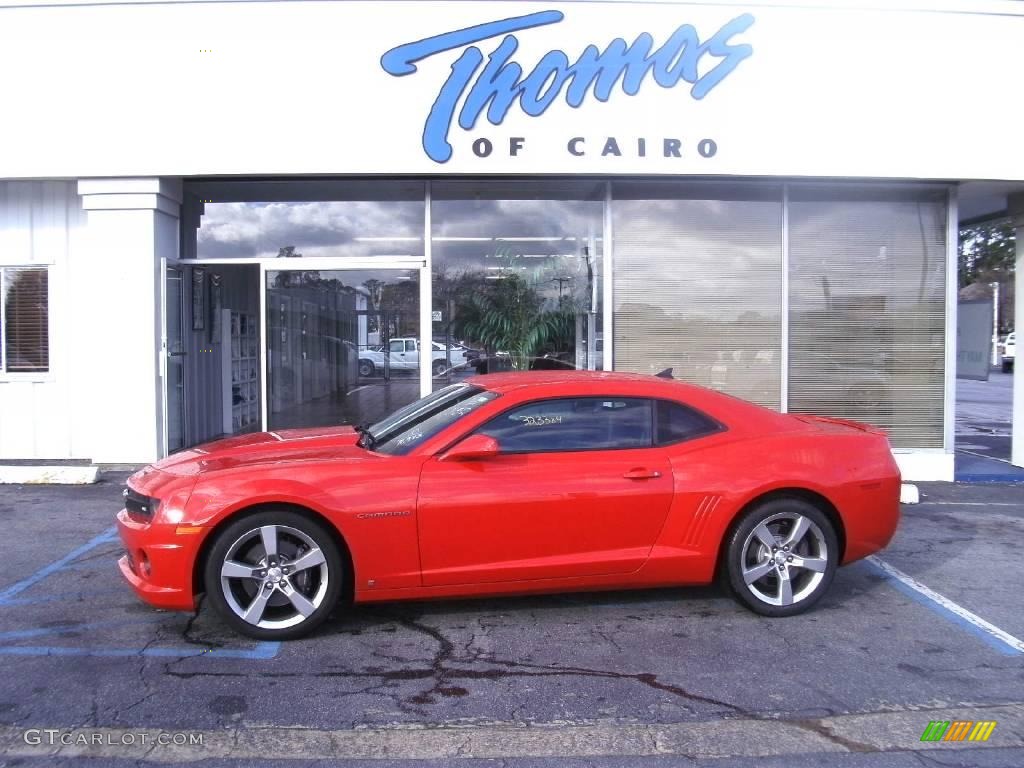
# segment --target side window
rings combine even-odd
[[[395,341],[391,341],[389,348],[391,353],[400,353],[404,352],[404,342],[400,340]]]
[[[606,450],[650,447],[652,443],[652,402],[646,399],[615,397],[589,397],[546,400],[513,408],[496,417],[476,431],[496,439],[503,453]]]
[[[406,340],[405,345],[406,343],[406,352],[415,352],[417,348],[416,341],[412,340]]]
[[[716,421],[693,409],[675,402],[659,400],[656,404],[656,444],[660,446],[676,443],[720,431],[722,427]]]

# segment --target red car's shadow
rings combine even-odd
[[[538,595],[340,605],[325,624],[310,634],[309,639],[341,635],[357,635],[393,624],[408,625],[424,621],[442,626],[449,617],[457,624],[469,617],[492,618],[496,616],[514,619],[520,616],[524,627],[531,621],[547,622],[553,619],[561,619],[578,623],[597,618],[614,621],[656,620],[660,618],[699,618],[704,619],[746,617],[758,621],[770,622],[793,620],[768,618],[748,612],[736,603],[727,592],[715,585],[610,591],[580,592]],[[884,584],[863,563],[838,571],[830,589],[806,615],[811,616],[823,610],[843,610],[852,599],[878,588]]]

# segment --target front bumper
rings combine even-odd
[[[140,521],[132,518],[124,508],[117,514],[117,529],[127,553],[117,562],[122,574],[139,598],[153,606],[166,609],[190,611],[195,609],[192,574],[200,537],[192,533],[186,535],[178,534],[176,526]]]

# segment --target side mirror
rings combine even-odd
[[[499,454],[499,444],[493,437],[477,434],[468,437],[461,441],[440,457],[439,461],[456,461],[482,459]]]

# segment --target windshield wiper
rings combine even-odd
[[[360,435],[357,445],[368,450],[372,450],[376,443],[376,439],[366,424],[358,424],[354,426],[355,431]]]

